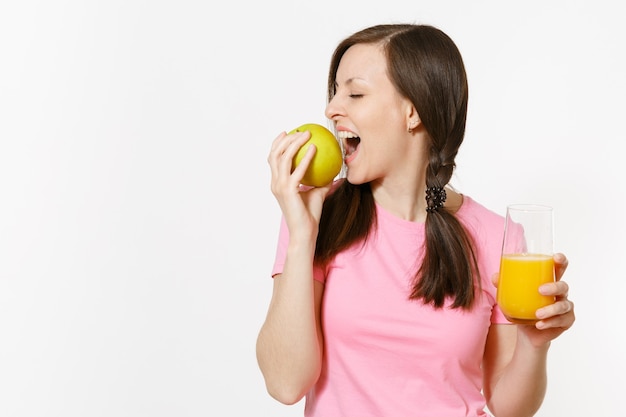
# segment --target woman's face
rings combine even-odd
[[[347,174],[349,183],[357,184],[384,179],[394,175],[402,175],[402,167],[415,162],[409,157],[416,154],[409,147],[415,144],[407,130],[410,116],[417,116],[410,101],[399,94],[389,78],[387,72],[386,60],[381,46],[376,44],[358,44],[349,48],[342,57],[336,75],[336,92],[326,109],[326,116],[335,123],[339,137],[345,150],[345,161],[348,168]]]

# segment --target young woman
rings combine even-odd
[[[286,404],[294,404],[306,396],[305,415],[326,417],[485,416],[489,412],[498,417],[533,416],[541,405],[546,391],[546,361],[550,342],[574,323],[573,303],[567,299],[568,285],[560,279],[568,263],[564,255],[555,255],[556,282],[539,288],[543,294],[555,296],[556,302],[537,311],[536,325],[509,324],[494,301],[503,230],[503,218],[449,187],[456,155],[464,137],[468,92],[462,57],[452,40],[439,29],[425,25],[377,25],[357,32],[339,44],[331,60],[326,115],[332,121],[345,151],[346,176],[330,185],[312,189],[299,186],[307,165],[315,152],[313,146],[297,170],[291,171],[291,162],[298,149],[308,140],[310,133],[281,134],[274,140],[268,159],[272,175],[271,188],[284,214],[273,273],[273,293],[266,319],[257,339],[257,358],[270,395]]]

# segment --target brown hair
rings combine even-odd
[[[336,90],[335,78],[341,58],[353,44],[383,44],[387,60],[388,76],[398,91],[412,102],[430,139],[428,161],[426,172],[426,187],[444,187],[449,183],[455,167],[455,158],[464,137],[467,111],[468,91],[465,69],[460,53],[453,41],[439,29],[426,25],[397,24],[373,26],[360,31],[347,38],[338,45],[332,57],[328,79],[328,100],[332,99]],[[474,299],[475,281],[480,285],[476,258],[471,239],[454,214],[443,207],[427,214],[425,224],[425,242],[424,259],[416,275],[410,298],[420,299],[437,307],[443,307],[446,297],[453,297],[453,307],[471,308]],[[354,244],[365,241],[376,222],[375,202],[369,184],[353,185],[345,179],[325,201],[321,219],[315,257],[317,264],[326,264],[339,252]]]

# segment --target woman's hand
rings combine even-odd
[[[555,303],[537,310],[536,315],[539,320],[533,325],[520,326],[520,331],[524,333],[532,344],[537,347],[544,345],[557,337],[572,326],[575,320],[574,303],[568,299],[568,294],[569,288],[568,284],[561,279],[568,265],[568,261],[564,254],[558,253],[554,255],[555,273],[555,282],[542,285],[539,289],[541,294],[555,297]]]
[[[545,296],[555,296],[555,303],[537,310],[536,315],[538,321],[533,325],[518,325],[518,329],[532,346],[539,347],[544,346],[557,337],[572,326],[575,320],[574,303],[568,299],[568,294],[569,288],[568,284],[561,279],[568,265],[568,261],[564,254],[558,253],[554,255],[555,278],[555,282],[541,285],[538,290]],[[497,286],[498,274],[494,274],[492,278],[493,283]]]
[[[305,131],[291,134],[282,133],[273,141],[268,160],[271,170],[271,190],[281,208],[289,229],[291,239],[297,238],[297,233],[301,232],[307,239],[317,235],[318,227],[324,199],[331,188],[332,183],[326,186],[313,188],[301,185],[301,181],[316,151],[315,145],[311,145],[302,160],[292,173],[292,161],[298,151],[307,141],[310,137],[310,132]]]

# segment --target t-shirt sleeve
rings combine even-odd
[[[491,324],[509,324],[511,323],[507,320],[496,301],[497,295],[497,289],[491,281],[491,274],[489,274],[489,278],[487,281],[483,281],[483,285],[489,285],[490,292],[493,298],[492,312],[491,317]],[[491,263],[493,269],[491,270],[498,272],[499,268],[500,260],[499,252],[492,251],[493,255],[493,259]]]
[[[279,230],[278,240],[277,245],[274,264],[271,272],[271,276],[273,277],[278,274],[282,273],[284,266],[289,238],[289,233],[287,225],[285,221],[284,217],[281,216],[281,220]]]
[[[289,231],[285,220],[282,215],[280,225],[277,245],[274,263],[272,268],[271,275],[273,277],[283,272],[287,253],[287,249],[289,241]],[[313,275],[314,279],[323,283],[326,275],[324,269],[316,266],[313,270]]]
[[[507,320],[500,308],[497,304],[494,304],[493,309],[492,307],[491,323],[494,324],[511,324],[511,322]]]
[[[476,203],[471,198],[467,197],[464,214],[464,218],[468,219],[470,230],[476,240],[480,254],[481,252],[481,274],[483,290],[487,292],[492,305],[490,321],[493,324],[510,324],[499,307],[496,301],[497,295],[497,289],[491,280],[492,275],[499,272],[504,224],[504,218]]]

